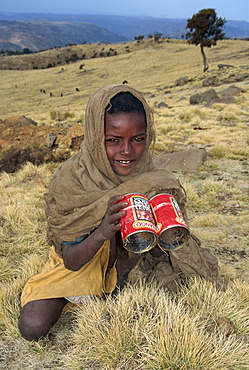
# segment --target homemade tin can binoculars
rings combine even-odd
[[[120,219],[121,225],[121,234],[124,248],[134,253],[143,253],[148,251],[158,244],[161,249],[166,252],[178,249],[186,244],[189,239],[189,230],[183,216],[180,208],[174,196],[165,193],[156,195],[149,200],[144,194],[135,193],[125,195],[124,201],[128,201],[128,205],[125,209],[126,211],[126,215]]]

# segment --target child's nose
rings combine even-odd
[[[128,154],[132,152],[132,146],[130,142],[128,141],[123,143],[121,151],[126,154]]]

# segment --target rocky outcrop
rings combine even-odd
[[[190,104],[195,105],[195,104],[199,104],[205,102],[209,102],[213,100],[214,99],[218,98],[218,95],[214,89],[210,89],[202,93],[198,93],[193,95],[191,95],[190,100]]]
[[[8,118],[0,122],[0,150],[11,147],[20,148],[25,148],[30,146],[37,147],[49,147],[47,148],[57,147],[62,144],[69,148],[78,148],[83,140],[84,136],[84,128],[82,125],[74,124],[71,126],[60,124],[53,126],[44,125],[40,126],[34,121],[32,119],[22,116],[17,116]]]
[[[243,93],[243,89],[242,89],[238,87],[233,85],[217,93],[214,89],[210,89],[202,93],[198,93],[190,96],[190,104],[194,105],[197,104],[206,103],[206,106],[210,106],[215,103],[217,103],[230,104],[235,102],[234,96]]]
[[[33,125],[37,126],[37,123],[31,119],[24,116],[15,116],[7,118],[3,121],[3,123],[4,125],[8,127],[22,127],[26,126]]]
[[[36,165],[51,162],[63,162],[71,156],[71,150],[61,150],[57,152],[57,148],[69,148],[74,150],[78,150],[84,138],[84,128],[82,125],[74,124],[72,126],[68,125],[59,124],[55,126],[40,126],[33,120],[23,116],[15,116],[0,121],[0,172],[4,171],[8,173],[14,172],[21,168],[24,163],[30,162]]]

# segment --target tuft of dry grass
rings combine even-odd
[[[75,118],[75,112],[70,112],[69,110],[63,111],[65,112],[57,111],[54,109],[53,108],[50,112],[50,117],[52,120],[61,121],[65,121],[69,118]]]
[[[0,174],[0,180],[2,195],[0,202],[0,218],[1,222],[0,237],[0,264],[2,268],[0,272],[1,281],[0,288],[0,313],[1,311],[0,325],[6,334],[15,337],[20,335],[17,327],[17,323],[20,312],[20,294],[25,282],[38,271],[44,263],[47,256],[47,252],[48,248],[46,244],[44,204],[43,199],[44,187],[52,175],[47,166],[42,166],[38,167],[28,162],[21,170],[12,175],[4,173]]]
[[[68,366],[72,369],[88,368],[101,369],[209,369],[223,369],[227,367],[234,368],[247,369],[249,358],[246,343],[238,338],[248,332],[248,313],[245,301],[248,297],[248,289],[244,289],[242,297],[236,297],[234,285],[226,292],[216,292],[211,284],[197,279],[190,281],[189,287],[180,289],[178,297],[173,297],[152,283],[149,285],[139,279],[136,284],[131,285],[114,300],[109,297],[104,301],[90,301],[85,304],[77,311],[73,337],[75,344],[73,355],[68,358]],[[233,328],[233,334],[227,335],[226,329],[217,325],[218,319],[226,317]]]

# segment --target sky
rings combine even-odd
[[[164,18],[191,18],[193,14],[198,13],[200,9],[211,8],[215,9],[218,16],[227,20],[237,20],[249,22],[249,0],[68,0],[0,0],[0,12],[48,13],[63,14],[91,14],[114,15],[139,16],[148,16]]]

